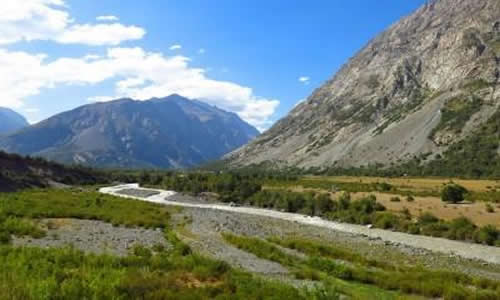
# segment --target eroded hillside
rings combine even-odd
[[[379,163],[386,165],[399,164],[424,154],[430,160],[446,153],[452,146],[480,132],[481,125],[493,119],[500,106],[500,91],[498,87],[500,80],[500,2],[496,0],[439,0],[428,3],[411,15],[401,20],[371,41],[334,76],[269,130],[253,142],[228,156],[235,165],[245,165],[270,161],[283,165],[290,165],[302,167],[357,166]],[[493,138],[498,148],[498,132]]]

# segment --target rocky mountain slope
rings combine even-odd
[[[13,132],[22,128],[29,126],[27,120],[21,115],[10,109],[6,108],[0,107],[0,134],[4,134],[8,133]]]
[[[304,102],[295,107],[290,113],[257,139],[227,156],[233,165],[245,165],[270,161],[280,165],[289,165],[302,167],[359,166],[372,164],[396,165],[424,155],[428,161],[448,155],[452,146],[476,134],[483,124],[499,116],[500,92],[500,0],[437,0],[430,1],[411,15],[402,19],[371,41],[361,50],[331,79],[318,89]],[[493,130],[489,145],[489,150],[498,152],[499,130]]]
[[[93,104],[80,107],[74,110],[57,115],[35,125],[0,139],[0,146],[4,151],[43,157],[65,163],[74,163],[102,167],[118,167],[165,168],[193,166],[217,158],[243,145],[256,136],[258,132],[255,128],[241,120],[236,114],[227,112],[198,101],[186,99],[178,95],[173,95],[162,99],[153,99],[146,101],[136,101],[129,99],[122,99],[110,102]]]

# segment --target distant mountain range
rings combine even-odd
[[[64,163],[104,167],[149,168],[175,168],[195,166],[211,160],[217,159],[229,152],[247,143],[259,134],[257,130],[234,114],[195,100],[191,100],[178,95],[172,95],[166,98],[137,101],[129,99],[121,99],[109,102],[90,104],[59,114],[37,124],[23,129],[0,139],[0,148],[6,151],[25,155],[38,156]]]
[[[500,34],[500,0],[435,0],[427,2],[414,13],[404,18],[373,39],[343,66],[339,72],[271,128],[249,144],[227,156],[231,166],[266,164],[281,167],[291,166],[305,168],[345,168],[371,166],[398,166],[408,163],[423,166],[433,162],[436,170],[453,169],[452,174],[479,175],[483,173],[494,174],[500,167]]]
[[[0,107],[0,134],[5,134],[10,133],[30,125],[27,121],[23,116],[16,112],[10,109],[6,108]]]

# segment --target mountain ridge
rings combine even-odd
[[[450,146],[468,137],[490,118],[499,109],[500,101],[500,2],[492,0],[465,1],[437,0],[425,4],[414,13],[402,19],[371,40],[330,79],[312,93],[305,102],[299,104],[285,117],[254,141],[226,156],[232,166],[239,166],[269,162],[282,166],[314,167],[349,166],[357,167],[373,164],[391,165],[404,163],[424,154],[432,153],[427,159],[432,160],[447,151]]]
[[[0,134],[6,134],[20,129],[24,127],[29,126],[29,124],[25,118],[25,117],[11,109],[2,107],[0,107]]]
[[[174,168],[194,166],[217,158],[247,142],[259,133],[256,129],[242,120],[235,114],[229,113],[196,100],[191,100],[175,94],[164,98],[155,98],[145,101],[140,101],[124,98],[113,101],[90,104],[59,114],[41,122],[0,139],[0,148],[8,152],[39,156],[60,162],[81,164],[100,167],[157,168]]]

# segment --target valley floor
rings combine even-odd
[[[330,231],[334,231],[341,232],[358,236],[370,241],[377,241],[382,244],[395,246],[410,252],[424,250],[441,253],[451,256],[459,256],[463,258],[481,260],[487,263],[500,264],[500,247],[496,247],[449,240],[440,238],[409,234],[378,229],[371,229],[365,226],[327,221],[317,217],[311,217],[303,215],[258,208],[244,207],[235,207],[224,204],[209,204],[180,201],[175,201],[175,192],[161,190],[140,188],[138,184],[130,184],[111,187],[101,188],[99,192],[116,196],[130,198],[169,205],[209,210],[215,210],[238,214],[248,214],[268,218],[277,219],[293,223],[321,228]],[[153,191],[157,193],[144,197],[144,191]]]
[[[103,299],[326,299],[374,299],[500,299],[500,268],[498,248],[404,234],[333,222],[297,214],[225,204],[171,191],[143,188],[136,184],[100,188],[97,194],[94,187],[32,190],[0,195],[0,233],[10,233],[12,241],[5,240],[0,248],[0,299],[78,299],[82,298]]]

